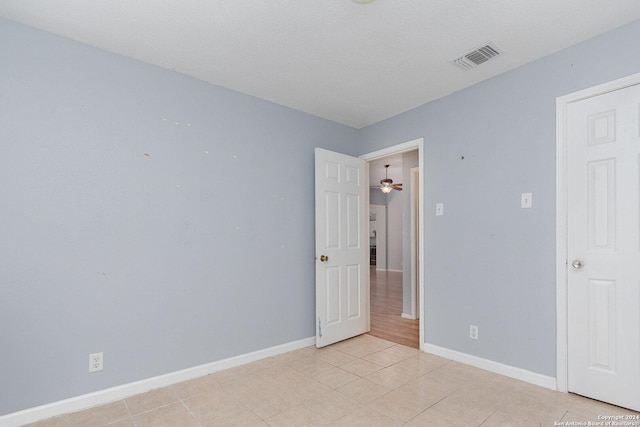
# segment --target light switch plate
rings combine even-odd
[[[444,211],[444,207],[443,203],[437,203],[436,206],[436,216],[442,216]]]
[[[521,196],[521,208],[531,208],[532,206],[532,193],[522,193]]]

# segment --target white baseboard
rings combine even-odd
[[[556,390],[556,378],[547,376],[522,369],[464,353],[437,346],[432,344],[424,343],[423,348],[425,352],[449,359],[502,375],[532,384],[553,390]]]
[[[155,389],[168,386],[234,367],[302,348],[315,344],[315,337],[308,338],[233,357],[174,372],[134,382],[40,406],[5,415],[0,416],[0,427],[15,427],[71,412],[75,412],[126,398]]]
[[[403,270],[388,269],[382,268],[376,268],[376,271],[385,272],[392,272],[403,273]]]
[[[401,315],[401,318],[413,320],[416,320],[416,317],[409,314],[403,312]]]

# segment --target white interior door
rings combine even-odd
[[[567,107],[567,132],[568,270],[568,391],[636,410],[640,410],[640,218],[639,210],[640,192],[640,86],[636,85],[572,103]]]
[[[369,311],[369,244],[368,165],[364,160],[317,148],[315,152],[316,251],[316,346],[321,347],[370,331]]]

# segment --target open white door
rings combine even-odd
[[[567,122],[568,272],[568,391],[636,410],[640,410],[640,215],[639,207],[640,181],[640,84],[568,104]]]
[[[369,309],[369,290],[368,177],[368,163],[360,159],[322,149],[316,148],[315,153],[316,253],[316,346],[321,347],[368,332],[370,328]]]

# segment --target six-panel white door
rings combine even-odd
[[[640,410],[640,190],[640,86],[633,86],[569,104],[567,120],[568,198],[568,391],[636,410]]]
[[[368,173],[368,165],[364,160],[317,148],[315,154],[316,248],[316,346],[321,347],[368,332],[370,328],[369,313],[369,294]]]

